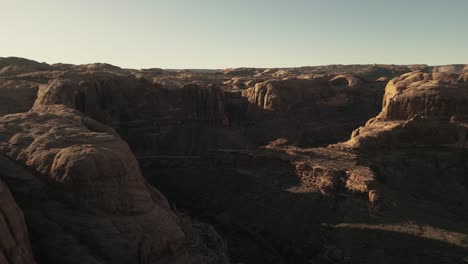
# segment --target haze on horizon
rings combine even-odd
[[[40,1],[10,0],[0,0],[0,7],[3,12],[0,18],[0,30],[2,37],[0,44],[0,57],[17,56],[50,63],[68,63],[79,64],[101,62],[132,68],[204,68],[209,69],[235,67],[291,67],[332,64],[425,64],[434,65],[468,63],[468,0],[395,0],[391,1],[373,0],[294,0],[288,1],[244,0],[230,1],[208,0],[192,1],[170,0],[104,0],[98,1],[44,0]]]

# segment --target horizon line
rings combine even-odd
[[[446,66],[468,65],[468,63],[456,63],[438,64],[416,63],[405,63],[401,64],[397,63],[352,63],[346,64],[340,63],[320,64],[316,64],[296,66],[247,66],[215,67],[189,67],[185,68],[169,67],[140,67],[142,68],[135,67],[131,67],[119,66],[118,63],[100,62],[77,63],[61,62],[56,62],[52,63],[44,61],[17,56],[9,56],[1,57],[0,55],[0,59],[20,59],[32,61],[39,63],[43,63],[49,65],[56,65],[60,64],[80,66],[81,65],[106,64],[124,69],[133,70],[158,69],[167,70],[212,70],[239,69],[245,68],[258,69],[282,69],[301,68],[312,67],[335,66],[364,66],[368,65],[379,66],[425,66],[429,67]]]

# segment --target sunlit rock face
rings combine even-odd
[[[376,117],[369,120],[366,125],[355,130],[350,140],[345,145],[355,147],[400,146],[404,145],[409,146],[442,146],[458,148],[466,148],[466,138],[467,128],[466,121],[468,117],[468,83],[462,74],[430,73],[417,72],[410,74],[406,74],[392,80],[388,83],[384,97],[382,110]]]
[[[293,80],[282,80],[274,81],[276,80],[267,81],[262,83],[256,84],[254,88],[249,89],[242,93],[253,104],[261,108],[268,110],[275,110],[285,114],[293,108],[308,101],[311,101],[316,98],[326,97],[330,97],[334,91],[330,89],[327,81],[323,79],[308,80],[297,79]]]
[[[418,72],[404,75],[389,82],[386,88],[384,99],[382,112],[379,117],[383,120],[399,120],[408,119],[415,114],[426,117],[435,117],[449,119],[453,116],[458,119],[463,120],[468,117],[468,83],[463,75],[442,73],[426,73]]]

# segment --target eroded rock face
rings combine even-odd
[[[65,72],[51,78],[48,83],[40,86],[38,97],[32,109],[39,109],[44,106],[55,104],[63,104],[82,112],[99,121],[116,129],[121,136],[130,144],[133,150],[139,153],[150,153],[155,154],[163,152],[167,153],[167,149],[174,149],[183,154],[193,152],[189,147],[181,148],[181,144],[190,140],[193,126],[210,127],[217,127],[221,129],[229,123],[224,111],[224,94],[220,89],[211,85],[205,86],[190,84],[174,89],[167,89],[142,78],[138,79],[133,76],[113,73],[88,71],[89,72]],[[204,150],[210,147],[199,143],[196,149]]]
[[[399,146],[411,147],[422,147],[426,146],[435,147],[450,147],[456,149],[463,149],[467,147],[467,132],[468,126],[466,122],[468,115],[468,83],[463,79],[463,75],[439,73],[425,73],[419,72],[402,76],[392,80],[388,83],[384,97],[382,110],[379,115],[369,120],[366,125],[355,130],[352,135],[350,140],[337,146],[344,146],[354,148],[373,148]]]
[[[213,86],[201,87],[194,85],[186,85],[181,88],[182,98],[182,106],[187,119],[191,121],[195,121],[203,123],[208,123],[226,125],[228,121],[224,111],[224,95],[222,91]]]
[[[5,264],[34,264],[36,263],[33,257],[30,245],[27,228],[24,220],[22,211],[18,207],[7,186],[0,179],[0,263]]]
[[[418,72],[416,73],[406,74],[390,81],[386,88],[384,99],[382,113],[378,116],[383,120],[405,120],[410,118],[414,115],[418,115],[426,117],[433,117],[449,119],[453,116],[459,119],[466,119],[468,116],[468,84],[462,75],[442,73],[428,73]]]
[[[32,112],[8,115],[0,119],[1,138],[0,143],[0,151],[13,160],[30,168],[39,175],[23,172],[26,191],[14,191],[23,203],[27,221],[33,237],[33,246],[38,252],[40,261],[46,263],[186,263],[188,257],[185,247],[185,237],[177,217],[169,208],[168,203],[162,194],[153,188],[149,189],[140,172],[138,164],[127,144],[120,139],[113,130],[60,104],[43,107]],[[63,254],[63,242],[69,250],[67,254]],[[33,201],[25,202],[31,195],[37,197]]]
[[[285,113],[291,110],[291,108],[296,107],[297,105],[316,98],[326,97],[330,97],[334,91],[331,90],[326,80],[322,79],[307,80],[299,79],[293,79],[295,80],[275,81],[268,81],[254,85],[256,86],[243,92],[243,96],[247,97],[251,103],[265,110],[276,110],[280,112]]]
[[[142,79],[139,80],[133,77],[109,72],[64,72],[52,77],[48,83],[40,86],[37,99],[33,108],[40,108],[45,105],[62,104],[86,114],[95,119],[108,125],[113,126],[132,120],[140,120],[144,118],[153,110],[157,109],[160,105],[157,97],[155,93],[151,91],[154,87],[149,81]]]

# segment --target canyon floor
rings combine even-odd
[[[468,263],[468,83],[468,65],[429,66],[425,65],[334,65],[296,68],[200,70],[126,69],[103,63],[82,65],[38,63],[27,58],[0,58],[0,264],[114,264],[139,263],[143,264],[314,263]]]

